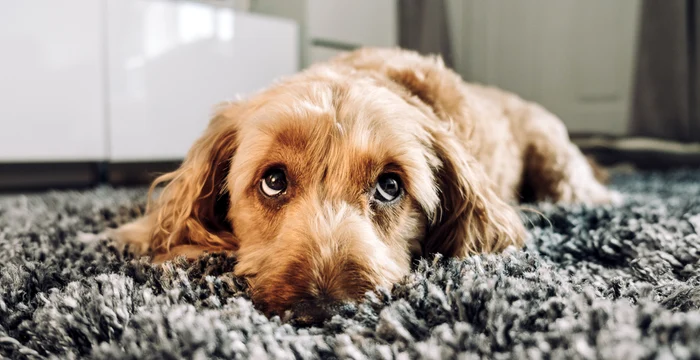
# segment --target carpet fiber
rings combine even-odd
[[[258,313],[247,298],[245,284],[229,274],[236,260],[216,254],[190,264],[181,261],[163,266],[150,266],[146,259],[133,259],[120,253],[105,242],[86,241],[87,235],[135,218],[144,208],[144,190],[102,188],[81,192],[61,192],[0,198],[0,358],[149,358],[153,359],[256,358],[437,358],[540,359],[577,358],[585,359],[700,358],[700,171],[685,170],[666,173],[616,174],[611,185],[625,195],[625,204],[617,207],[589,207],[542,204],[534,207],[545,216],[526,214],[531,237],[526,250],[511,250],[502,255],[477,256],[461,261],[437,258],[421,261],[417,270],[392,289],[368,295],[365,301],[315,328],[298,328]]]

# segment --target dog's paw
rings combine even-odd
[[[86,244],[91,244],[99,242],[99,241],[108,239],[104,232],[96,234],[92,233],[78,232],[76,238],[79,242]]]
[[[614,190],[610,190],[610,197],[609,204],[615,206],[620,206],[624,204],[625,202],[624,195],[619,192]]]
[[[624,204],[624,196],[620,193],[605,186],[597,182],[593,181],[585,182],[579,181],[574,183],[570,182],[562,183],[559,188],[559,196],[556,202],[564,203],[594,205],[608,205],[619,206]]]
[[[76,240],[84,245],[86,250],[94,250],[99,244],[103,244],[111,241],[109,235],[104,231],[96,234],[94,233],[78,232],[76,236]]]

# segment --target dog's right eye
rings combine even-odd
[[[273,197],[277,196],[281,194],[285,191],[287,187],[287,183],[285,174],[283,170],[278,168],[274,168],[267,171],[264,175],[261,181],[260,189],[263,194],[269,197]]]
[[[399,176],[395,174],[391,173],[387,173],[380,176],[375,186],[374,199],[384,203],[388,203],[393,201],[399,197],[401,193],[401,182]]]

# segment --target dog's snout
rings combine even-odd
[[[308,301],[295,304],[292,310],[292,322],[299,325],[317,325],[322,323],[327,319],[331,317],[334,311],[333,303],[325,301]]]
[[[323,201],[314,198],[301,200],[296,210],[315,215],[299,217],[289,223],[283,237],[290,246],[284,249],[283,261],[275,262],[272,257],[267,264],[269,272],[252,282],[253,299],[267,315],[274,314],[299,324],[319,324],[343,308],[339,302],[357,302],[368,292],[379,286],[388,286],[395,272],[391,267],[394,262],[387,258],[389,254],[385,244],[377,238],[371,223],[367,222],[359,210],[341,201]]]

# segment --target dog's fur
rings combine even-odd
[[[165,185],[159,197],[150,205],[145,217],[119,228],[114,235],[140,252],[152,254],[157,262],[179,256],[196,257],[206,251],[232,251],[238,259],[234,274],[248,278],[254,302],[267,313],[281,313],[295,305],[321,300],[330,301],[354,300],[377,286],[389,287],[410,271],[412,257],[434,253],[458,257],[487,252],[498,252],[524,243],[525,231],[513,203],[522,200],[521,194],[528,194],[535,200],[593,203],[608,203],[613,195],[597,179],[592,168],[577,147],[570,142],[563,122],[540,106],[498,89],[465,83],[438,58],[397,49],[364,49],[342,55],[288,78],[249,99],[221,107],[178,170],[158,178],[152,186]],[[378,176],[386,171],[400,174],[405,194],[393,204],[373,203],[371,193]],[[262,175],[274,164],[286,168],[289,185],[285,195],[271,200],[259,192]]]

